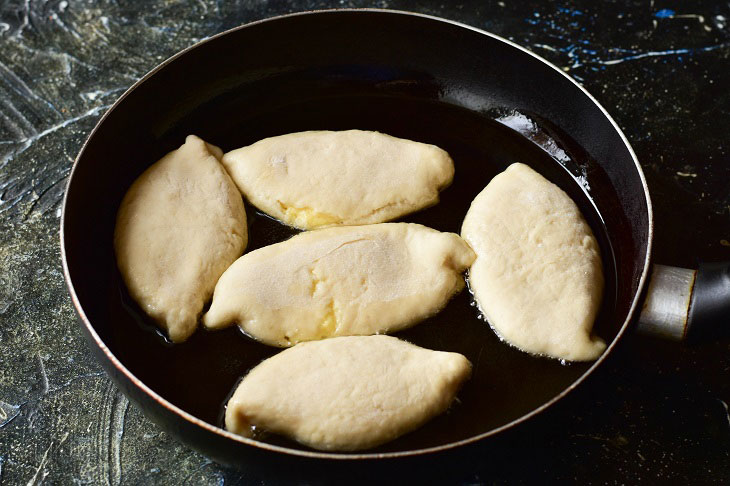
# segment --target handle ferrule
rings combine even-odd
[[[639,319],[637,330],[642,333],[679,341],[685,339],[688,329],[688,314],[691,304],[691,298],[697,272],[694,270],[661,265],[654,265],[646,296]]]
[[[694,339],[703,337],[724,335],[730,333],[730,262],[700,264],[699,270],[686,269],[661,265],[654,265],[651,278],[637,328],[639,332],[675,340]]]
[[[692,294],[692,299],[689,311],[688,324],[692,337],[715,336],[727,333],[730,328],[730,262],[720,262],[716,263],[705,263],[700,265]]]

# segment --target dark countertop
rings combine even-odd
[[[404,0],[371,2],[327,1],[102,1],[0,1],[0,342],[0,484],[103,484],[248,484],[257,478],[221,467],[176,441],[148,420],[114,386],[94,360],[76,322],[61,271],[58,237],[61,198],[73,159],[95,122],[123,91],[157,63],[202,38],[246,22],[298,10],[338,7],[381,7],[422,12],[463,22],[512,39],[563,68],[601,101],[623,129],[645,170],[656,214],[655,262],[690,267],[707,260],[730,259],[730,6],[725,2],[589,2],[565,3],[498,1],[445,2]],[[470,484],[569,481],[584,483],[722,483],[730,479],[730,340],[682,346],[629,334],[601,369],[557,407],[490,443],[477,458],[450,474],[454,481]]]

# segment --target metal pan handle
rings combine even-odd
[[[637,330],[642,333],[675,340],[691,339],[730,331],[730,262],[700,264],[699,270],[695,270],[659,265],[655,265],[639,319]]]

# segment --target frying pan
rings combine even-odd
[[[268,474],[326,469],[331,477],[367,468],[394,471],[404,463],[409,474],[433,462],[433,457],[471,446],[529,419],[560,400],[600,366],[629,326],[647,280],[652,238],[652,211],[645,181],[633,151],[615,123],[591,95],[554,66],[513,43],[477,29],[425,15],[379,10],[339,10],[295,14],[246,25],[207,39],[169,59],[140,80],[119,99],[94,128],[74,164],[64,202],[61,232],[62,255],[66,280],[83,329],[97,357],[123,392],[160,426],[215,460]],[[470,202],[493,176],[515,161],[527,163],[564,189],[578,204],[597,237],[602,251],[607,283],[603,304],[595,329],[608,343],[607,351],[594,363],[564,363],[528,355],[500,342],[472,304],[468,291],[456,296],[441,313],[397,336],[428,348],[461,352],[474,364],[474,373],[449,411],[418,430],[370,452],[344,454],[316,452],[274,435],[248,440],[220,429],[222,406],[240,375],[278,350],[252,341],[233,329],[217,332],[198,331],[186,344],[169,345],[128,296],[116,269],[112,243],[115,215],[125,191],[142,171],[193,133],[227,151],[269,136],[304,130],[370,129],[446,148],[455,161],[457,175],[438,205],[402,219],[457,233]],[[290,237],[294,232],[248,206],[250,241],[247,251]]]

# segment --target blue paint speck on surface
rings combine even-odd
[[[582,15],[583,13],[582,11],[565,7],[558,7],[557,10],[562,13],[569,14],[572,16]]]
[[[662,19],[665,18],[670,18],[674,16],[675,15],[675,11],[671,9],[661,9],[654,14],[654,17]]]

